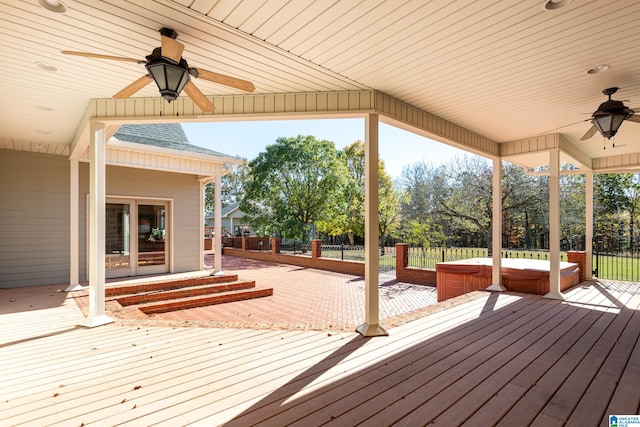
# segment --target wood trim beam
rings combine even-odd
[[[232,95],[207,97],[216,107],[215,111],[205,113],[188,97],[181,97],[170,104],[160,98],[95,99],[90,102],[90,119],[108,124],[187,122],[206,122],[240,120],[264,120],[318,118],[364,117],[368,114],[379,114],[384,121],[396,126],[486,157],[495,158],[499,157],[499,144],[487,138],[379,92],[371,90],[352,91]]]

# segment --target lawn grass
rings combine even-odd
[[[593,259],[593,269],[597,271],[597,278],[604,279],[626,281],[640,281],[640,259],[636,257],[625,256],[600,255],[598,264],[595,255]]]

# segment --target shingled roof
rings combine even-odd
[[[167,123],[163,124],[122,124],[114,135],[115,138],[121,141],[129,142],[195,153],[225,157],[234,157],[223,153],[192,145],[189,141],[182,127],[179,123]]]

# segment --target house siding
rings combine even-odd
[[[174,272],[181,272],[199,270],[200,266],[199,251],[199,242],[203,235],[203,230],[200,225],[199,208],[199,183],[194,175],[174,173],[114,166],[107,166],[106,172],[107,180],[106,191],[107,197],[148,198],[156,198],[162,200],[171,199],[173,208],[173,250]],[[88,181],[89,164],[81,164],[81,174],[80,178],[81,186],[80,215],[84,223],[86,219],[86,201],[89,190]],[[83,222],[80,232],[81,248],[81,256],[85,257],[86,227]],[[81,259],[81,280],[86,280],[86,261]]]
[[[7,288],[69,282],[69,162],[67,157],[10,150],[0,150],[0,234],[2,243],[0,247],[0,287]]]
[[[69,160],[64,156],[51,155],[10,150],[0,150],[0,239],[0,288],[68,283],[70,276],[70,193],[69,189],[70,175]],[[174,272],[200,270],[199,242],[202,237],[202,230],[199,224],[199,183],[194,175],[111,166],[107,166],[107,196],[115,196],[171,199],[173,208]],[[89,190],[89,164],[81,163],[79,169],[79,255],[80,281],[86,281],[87,197]]]

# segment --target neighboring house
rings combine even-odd
[[[192,271],[202,269],[203,187],[229,170],[228,164],[240,164],[243,160],[189,144],[179,123],[122,125],[106,143],[105,269],[106,277],[132,276],[155,273]],[[2,199],[0,221],[3,225],[3,244],[0,248],[0,288],[74,282],[74,277],[87,282],[89,267],[89,214],[90,174],[87,154],[81,155],[75,167],[67,152],[47,154],[15,149],[2,151],[0,158],[0,176]]]
[[[244,220],[244,213],[239,208],[240,202],[236,202],[221,209],[221,213],[223,234],[229,233],[234,237],[251,236],[255,236],[255,233],[251,226]],[[214,226],[214,215],[210,214],[205,217],[206,225],[211,227]]]

